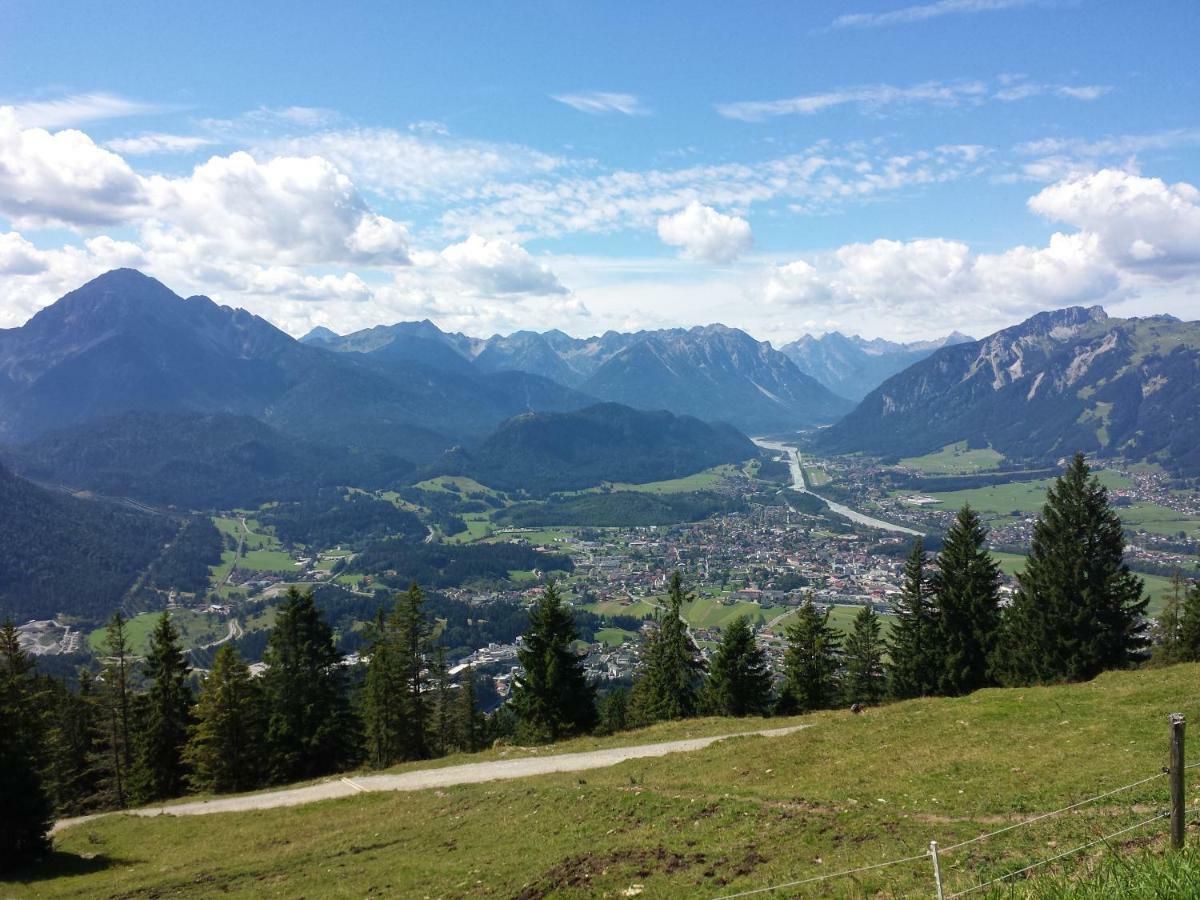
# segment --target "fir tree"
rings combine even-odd
[[[451,680],[448,674],[444,647],[439,645],[434,650],[429,670],[429,681],[432,689],[434,721],[433,734],[433,744],[437,755],[444,756],[451,752],[455,746],[454,710],[452,704]]]
[[[184,755],[192,770],[189,779],[194,788],[221,793],[249,790],[260,785],[264,773],[262,745],[265,729],[261,691],[252,678],[248,667],[231,643],[225,643],[216,652],[210,672],[202,682],[194,711],[194,723]]]
[[[986,529],[975,512],[967,504],[959,512],[944,537],[931,580],[936,606],[937,626],[936,641],[941,662],[937,686],[939,693],[954,696],[968,693],[993,684],[992,659],[998,636],[999,616],[999,568],[986,549]]]
[[[671,577],[668,594],[668,607],[657,616],[657,627],[647,640],[643,652],[641,671],[630,699],[630,719],[637,725],[696,716],[699,708],[699,696],[703,681],[703,664],[696,646],[687,630],[682,611],[684,606],[691,598],[685,595],[680,574],[677,570]]]
[[[1177,659],[1181,662],[1200,662],[1200,582],[1193,582],[1185,593],[1180,618],[1178,649]]]
[[[49,761],[48,782],[56,811],[62,814],[77,815],[89,810],[95,804],[97,787],[97,773],[93,765],[93,747],[98,739],[92,675],[84,669],[79,674],[79,692],[72,691],[66,683],[60,684],[53,692],[50,730],[48,740]]]
[[[627,726],[629,697],[627,690],[623,687],[617,687],[610,690],[603,696],[598,705],[599,719],[598,730],[605,734],[614,734],[624,730]]]
[[[1176,569],[1172,578],[1172,590],[1165,602],[1163,608],[1155,622],[1152,635],[1153,642],[1152,663],[1158,665],[1166,665],[1183,661],[1182,632],[1182,620],[1187,592],[1187,585],[1180,570]]]
[[[183,759],[183,750],[187,741],[191,693],[187,685],[188,667],[176,628],[171,621],[168,612],[164,611],[151,634],[144,672],[149,681],[144,713],[138,732],[137,758],[133,780],[135,798],[142,803],[182,795],[185,786],[186,766]]]
[[[473,668],[469,667],[462,674],[460,685],[455,704],[456,709],[454,718],[455,742],[459,750],[470,753],[480,749],[483,728],[477,704],[476,680]]]
[[[771,707],[771,675],[763,651],[756,646],[754,634],[745,616],[737,618],[726,628],[719,648],[713,660],[705,683],[702,706],[711,715],[729,716],[766,715]]]
[[[518,736],[524,742],[550,742],[566,736],[589,731],[596,723],[595,689],[587,683],[582,658],[572,649],[572,643],[579,638],[572,614],[563,604],[556,586],[551,582],[530,613],[530,622],[517,655],[525,673],[515,683],[511,702],[518,719]]]
[[[311,592],[302,594],[292,586],[279,609],[264,657],[267,668],[263,681],[267,715],[266,741],[272,761],[274,780],[291,781],[327,774],[349,762],[353,751],[353,727],[347,702],[340,658],[334,645],[332,631],[317,609]]]
[[[398,671],[401,679],[403,705],[401,711],[404,724],[401,732],[405,759],[421,759],[430,755],[429,704],[427,696],[425,672],[430,634],[430,625],[423,610],[424,596],[418,584],[414,581],[405,593],[398,595],[390,626],[395,633]]]
[[[0,630],[0,802],[4,806],[0,818],[0,871],[8,870],[30,862],[49,848],[51,805],[42,777],[43,762],[41,749],[44,735],[39,706],[41,701],[33,674],[33,660],[21,650],[14,624],[8,620]]]
[[[1125,548],[1122,523],[1110,505],[1106,490],[1091,472],[1082,455],[1078,453],[1047,493],[1047,501],[1038,519],[1025,569],[1018,576],[1019,589],[1006,616],[1006,635],[1001,662],[1005,681],[1016,684],[1087,680],[1108,669],[1124,667],[1142,658],[1145,645],[1143,614],[1147,606],[1142,583],[1123,562]]]
[[[899,596],[893,607],[895,618],[887,646],[890,659],[889,674],[889,690],[892,696],[901,699],[931,695],[936,692],[941,667],[936,610],[931,588],[926,572],[926,559],[923,540],[919,535],[905,564],[903,584]]]
[[[372,633],[369,652],[370,656],[362,694],[363,715],[368,763],[377,768],[385,768],[404,758],[406,744],[405,735],[406,682],[401,664],[402,656],[397,633],[393,623],[379,610]]]
[[[122,614],[117,610],[109,621],[102,649],[104,664],[101,672],[99,689],[94,695],[98,708],[99,737],[93,762],[100,774],[98,797],[101,806],[125,808],[129,797],[129,778],[132,767],[132,705],[130,681],[133,664]]]
[[[879,618],[870,605],[863,607],[855,616],[852,631],[845,643],[845,677],[844,681],[845,701],[851,704],[876,704],[883,698],[886,682],[883,661],[884,646]]]
[[[839,673],[840,635],[829,624],[829,610],[818,612],[809,596],[797,611],[796,619],[788,628],[786,634],[788,645],[784,662],[784,679],[776,709],[777,714],[789,715],[830,708],[836,703],[840,692]]]

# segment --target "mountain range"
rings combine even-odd
[[[482,339],[441,331],[429,321],[381,326],[339,337],[324,329],[314,330],[300,340],[306,345],[359,354],[369,359],[417,359],[446,371],[487,373],[491,378],[516,371],[536,374],[599,399],[644,409],[663,409],[708,420],[727,422],[749,433],[785,431],[833,422],[853,406],[800,369],[785,355],[739,329],[718,325],[628,333],[610,332],[591,338],[574,338],[560,331],[538,332],[524,331]]]
[[[1200,473],[1200,322],[1182,322],[1170,316],[1123,319],[1109,317],[1101,307],[1075,307],[1043,313],[977,341],[942,348],[872,390],[852,413],[817,437],[817,445],[829,451],[863,451],[892,457],[923,454],[964,439],[974,446],[990,446],[1015,461],[1050,463],[1075,451],[1156,462],[1187,472]]]
[[[789,357],[803,373],[811,376],[835,394],[857,402],[893,375],[930,355],[941,347],[971,342],[975,339],[955,331],[940,339],[908,343],[898,343],[880,339],[867,340],[856,335],[847,336],[835,331],[817,337],[806,335],[781,347],[780,351]]]

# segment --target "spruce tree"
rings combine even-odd
[[[431,628],[423,609],[424,595],[415,580],[406,592],[398,596],[390,624],[396,639],[397,666],[402,686],[402,709],[403,725],[401,733],[404,759],[422,759],[430,756],[429,705],[425,673]]]
[[[480,712],[477,707],[477,695],[476,680],[473,668],[469,667],[461,674],[460,685],[455,704],[454,726],[456,747],[461,751],[471,753],[480,749],[483,729]]]
[[[21,650],[14,624],[8,620],[0,629],[0,803],[4,809],[0,816],[0,872],[27,864],[49,849],[51,803],[42,777],[44,732],[39,693],[33,673],[34,661]]]
[[[944,537],[931,579],[938,623],[936,638],[940,660],[937,688],[940,693],[952,696],[965,694],[993,684],[992,667],[999,626],[999,568],[986,549],[986,529],[975,512],[967,504],[959,512]]]
[[[870,605],[863,607],[855,616],[852,631],[845,643],[845,676],[844,681],[845,701],[850,704],[877,704],[884,696],[886,681],[883,663],[884,643],[881,636],[881,627],[879,618]]]
[[[1090,471],[1082,454],[1077,454],[1047,492],[1047,501],[1038,519],[1025,569],[1017,575],[1019,586],[1006,618],[1006,633],[1001,661],[1004,680],[1016,684],[1088,680],[1108,669],[1121,668],[1141,659],[1146,645],[1144,614],[1147,605],[1142,583],[1123,562],[1125,548],[1122,523],[1108,501],[1107,491]]]
[[[1155,621],[1152,634],[1153,646],[1151,657],[1152,664],[1165,665],[1183,661],[1182,632],[1182,621],[1187,593],[1187,585],[1180,570],[1176,569],[1172,578],[1172,591],[1167,597],[1162,610]]]
[[[181,645],[178,631],[172,623],[168,612],[163,611],[151,635],[147,656],[144,662],[144,673],[150,683],[145,698],[145,711],[138,729],[137,756],[133,781],[135,798],[142,803],[178,796],[184,792],[186,771],[182,753],[187,740],[190,715],[191,693],[187,684],[189,668]]]
[[[64,681],[52,692],[51,724],[48,740],[49,763],[48,784],[56,812],[67,815],[78,815],[90,810],[95,802],[97,772],[93,765],[93,747],[97,739],[96,705],[93,699],[93,676],[83,669],[79,675],[79,690],[73,692]]]
[[[670,580],[667,608],[657,615],[657,629],[649,636],[643,650],[641,670],[630,700],[630,717],[634,724],[639,725],[694,716],[698,713],[704,666],[698,650],[688,631],[683,616],[683,605],[692,598],[685,595],[680,574],[677,570]]]
[[[518,738],[524,742],[537,743],[554,741],[565,736],[583,733],[592,729],[596,723],[595,689],[587,683],[582,659],[571,646],[579,637],[571,611],[563,604],[556,586],[550,583],[531,611],[529,627],[524,635],[517,657],[525,673],[515,682],[511,704],[518,718]]]
[[[102,650],[104,661],[99,680],[99,689],[94,696],[98,708],[99,738],[97,742],[94,763],[99,773],[98,798],[100,805],[109,808],[125,808],[129,798],[129,779],[132,768],[132,723],[133,715],[130,680],[134,663],[130,650],[123,616],[116,610],[108,624]]]
[[[195,788],[219,793],[249,790],[259,786],[264,776],[263,743],[265,728],[263,702],[259,686],[251,677],[249,668],[231,643],[225,643],[216,652],[210,673],[202,681],[194,711],[194,723],[184,755],[191,768],[190,783]]]
[[[598,729],[602,734],[613,734],[622,731],[627,727],[629,699],[628,691],[623,687],[615,687],[604,694],[598,705],[599,722]]]
[[[1200,662],[1200,582],[1192,582],[1185,592],[1180,619],[1177,660],[1181,662]]]
[[[918,535],[905,565],[903,582],[899,597],[893,606],[895,618],[887,646],[890,662],[888,669],[889,692],[897,699],[925,696],[936,693],[941,666],[936,609],[931,587],[926,572],[926,559],[923,539]]]
[[[454,710],[452,704],[451,680],[448,674],[444,647],[439,645],[434,649],[429,669],[429,679],[433,696],[433,717],[432,742],[437,756],[445,756],[455,748]]]
[[[840,663],[841,637],[829,623],[830,611],[818,612],[809,596],[799,608],[795,620],[786,631],[788,645],[784,662],[784,680],[776,707],[776,714],[789,715],[830,708],[837,702],[840,692]]]
[[[377,768],[385,768],[403,759],[406,746],[405,733],[407,697],[401,650],[394,623],[379,610],[371,636],[369,659],[362,694],[363,717],[368,763]]]
[[[771,707],[771,675],[763,651],[756,645],[754,634],[746,617],[741,615],[726,628],[705,683],[702,704],[704,711],[711,715],[728,716],[767,715]]]
[[[340,658],[334,644],[332,631],[317,609],[311,592],[303,594],[291,586],[279,610],[264,656],[267,667],[263,680],[267,717],[266,742],[270,755],[274,781],[294,781],[330,773],[349,762],[352,756],[354,727],[348,707]]]

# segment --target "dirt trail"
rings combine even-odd
[[[399,773],[344,777],[297,788],[128,810],[126,814],[142,816],[173,815],[197,815],[226,812],[237,812],[299,805],[374,791],[411,791],[608,767],[632,759],[664,756],[672,753],[695,751],[729,738],[747,736],[781,737],[811,726],[800,725],[788,727],[573,753],[509,760],[496,760]],[[55,832],[100,816],[85,816],[60,820],[53,825]]]

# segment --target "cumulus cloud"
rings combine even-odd
[[[579,111],[594,115],[617,113],[629,116],[648,115],[649,111],[635,94],[599,91],[582,92],[552,95],[552,99]]]
[[[772,271],[764,288],[767,301],[820,314],[857,318],[936,313],[950,324],[983,320],[998,324],[1045,308],[1127,299],[1137,293],[1183,279],[1200,281],[1200,191],[1188,183],[1173,184],[1119,170],[1108,169],[1070,178],[1046,188],[1029,200],[1030,209],[1046,218],[1075,227],[1077,232],[1054,234],[1045,247],[1019,246],[1000,253],[975,254],[965,243],[938,238],[903,242],[886,240],[842,246],[833,252],[787,263]]]
[[[681,248],[681,256],[690,259],[700,259],[716,262],[729,262],[751,248],[753,239],[750,225],[744,218],[723,214],[710,207],[694,201],[678,213],[658,219],[657,228],[660,239],[666,244]]]
[[[497,295],[522,294],[565,294],[566,290],[552,271],[540,264],[521,246],[503,239],[489,239],[473,233],[466,240],[443,249],[441,259],[448,271],[462,283],[481,293]]]

